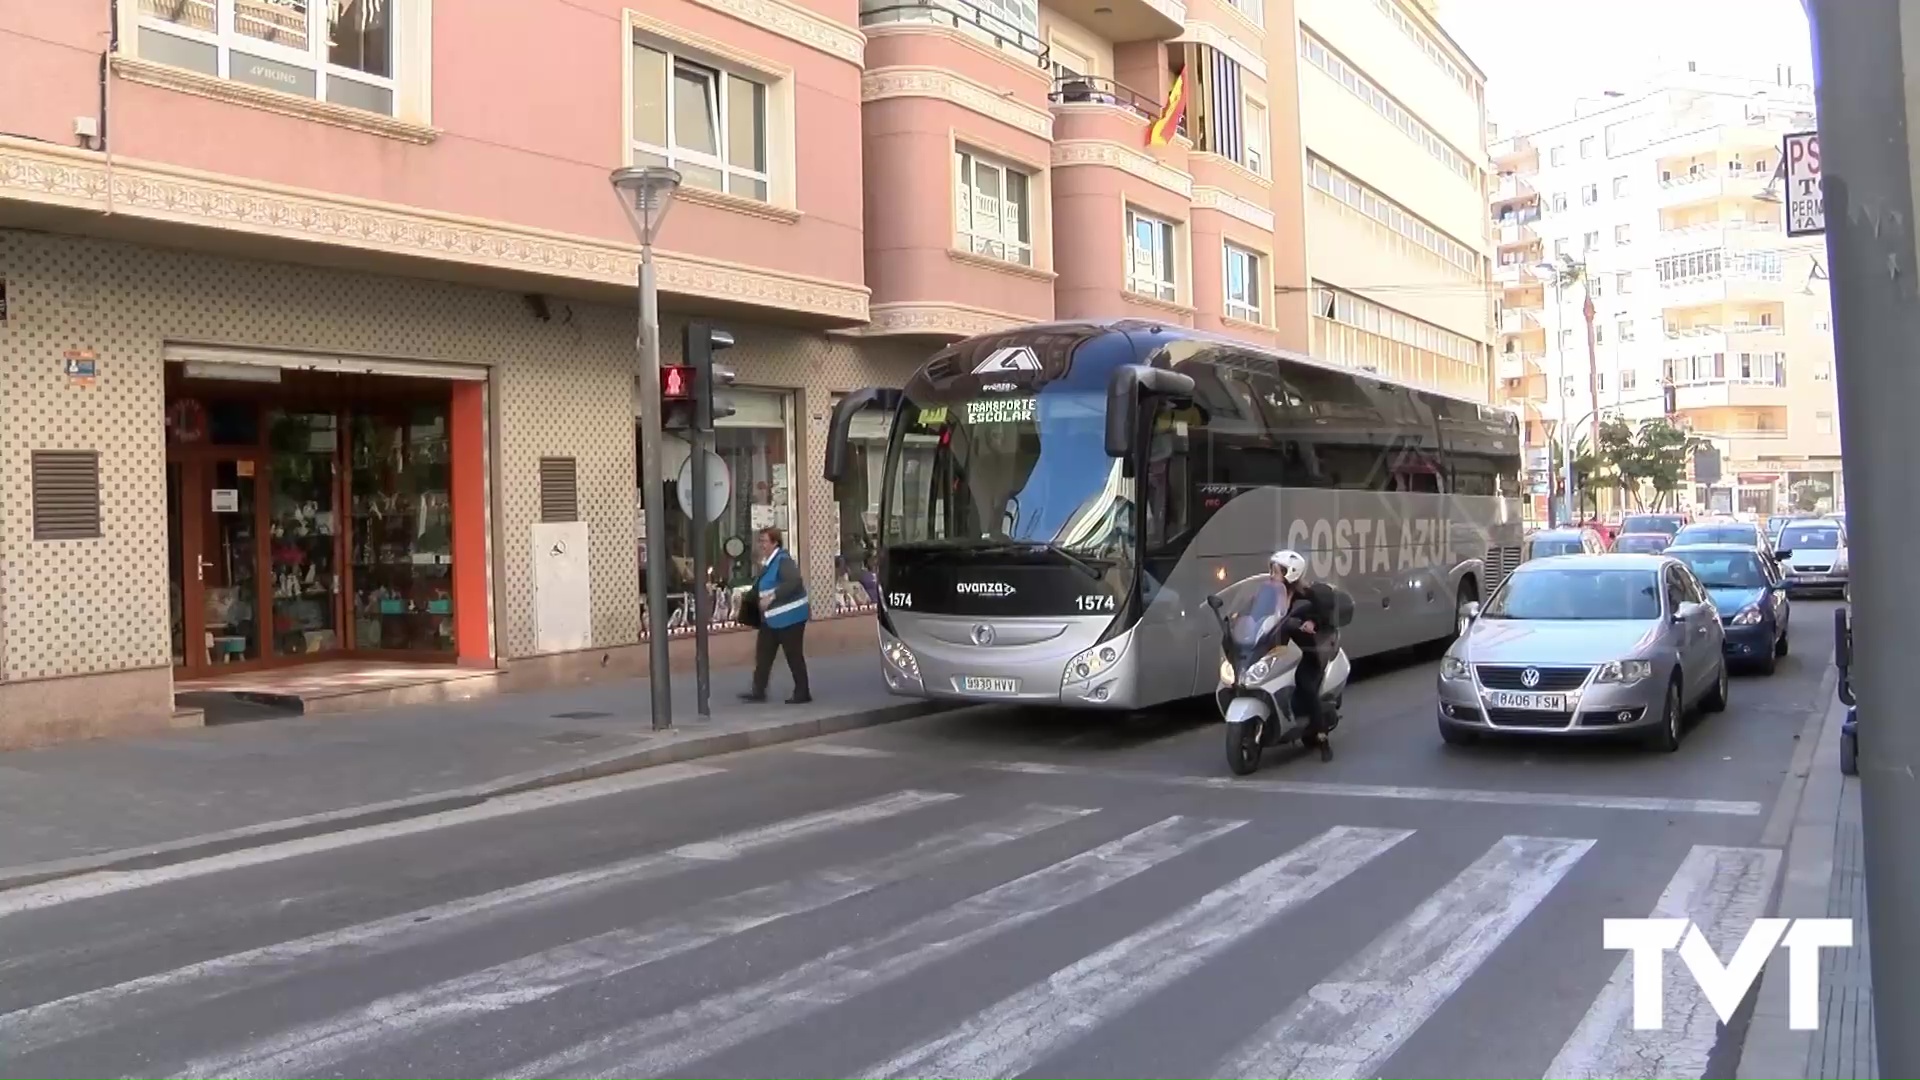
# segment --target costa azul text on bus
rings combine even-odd
[[[1287,546],[1307,557],[1314,575],[1322,577],[1449,567],[1454,563],[1449,522],[1446,517],[1398,519],[1356,517],[1333,519],[1295,519],[1287,529]]]

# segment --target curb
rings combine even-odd
[[[677,729],[694,732],[688,737],[654,747],[611,751],[549,769],[524,772],[469,787],[270,822],[163,843],[0,870],[0,893],[86,873],[146,870],[272,844],[372,826],[470,807],[499,797],[621,774],[653,767],[798,741],[952,711],[966,706],[922,701],[889,705],[853,713],[774,723],[758,728],[701,734],[691,725]]]
[[[1832,699],[1822,717],[1792,825],[1779,887],[1771,915],[1778,917],[1823,917],[1827,914],[1837,826],[1845,779],[1839,771],[1839,733],[1847,707]],[[1817,1031],[1793,1031],[1787,1028],[1789,964],[1777,956],[1768,960],[1754,1000],[1753,1012],[1742,1043],[1736,1077],[1741,1080],[1804,1075]]]

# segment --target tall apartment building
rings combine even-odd
[[[120,0],[118,4],[0,3],[0,746],[196,721],[173,707],[179,689],[385,686],[399,660],[509,686],[644,670],[649,632],[684,633],[694,544],[704,547],[718,587],[745,583],[752,531],[778,524],[807,571],[818,619],[809,650],[871,647],[869,562],[881,504],[879,453],[836,489],[820,480],[826,418],[840,394],[900,382],[945,341],[1036,320],[1137,316],[1272,343],[1483,396],[1469,320],[1434,297],[1361,302],[1366,284],[1465,280],[1474,263],[1472,231],[1430,182],[1465,188],[1481,153],[1466,141],[1480,77],[1411,0],[1310,1],[1305,25],[1289,0],[655,0]],[[718,523],[697,530],[679,498],[689,445],[667,437],[668,506],[638,505],[634,237],[607,180],[613,168],[669,163],[685,177],[657,245],[666,363],[676,362],[688,317],[712,318],[734,332],[738,384],[715,444],[732,492]],[[1155,148],[1146,134],[1181,74],[1187,101],[1180,137]],[[649,619],[642,582],[649,558],[669,560],[674,609]],[[745,657],[751,635],[719,634],[716,658]],[[886,416],[855,425],[866,451],[884,441]],[[1401,102],[1432,99],[1448,115],[1421,119]],[[1345,290],[1309,315],[1316,286]]]
[[[1375,0],[1299,0],[1299,117],[1308,177],[1305,211],[1305,268],[1311,284],[1312,351],[1318,356],[1485,400],[1490,393],[1494,312],[1488,300],[1492,246],[1485,210],[1489,178],[1484,75],[1438,23],[1436,4]]]
[[[1682,492],[1687,502],[1702,509],[1767,513],[1801,507],[1834,508],[1843,499],[1830,318],[1822,239],[1786,237],[1780,177],[1783,135],[1814,128],[1812,92],[1782,69],[1772,81],[1679,71],[1663,75],[1643,91],[1584,103],[1573,120],[1495,143],[1496,180],[1491,217],[1497,235],[1495,277],[1501,293],[1500,395],[1525,417],[1529,445],[1539,449],[1563,427],[1590,441],[1596,414],[1642,419],[1663,414],[1667,386],[1674,388],[1675,419],[1721,451],[1722,480]],[[1580,266],[1584,280],[1557,289],[1550,265]],[[1590,288],[1595,312],[1591,363],[1583,308]]]

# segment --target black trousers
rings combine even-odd
[[[1304,741],[1309,745],[1317,743],[1326,730],[1322,696],[1326,667],[1323,661],[1310,650],[1304,656],[1296,669],[1294,691],[1291,705],[1294,716],[1307,719],[1308,726]]]
[[[761,627],[757,633],[755,666],[752,691],[757,697],[766,693],[776,652],[784,652],[788,668],[794,684],[794,696],[801,697],[811,696],[804,653],[804,637],[807,624],[803,622],[792,626],[776,629]]]

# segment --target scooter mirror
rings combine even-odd
[[[1222,609],[1224,603],[1221,597],[1217,594],[1213,594],[1206,597],[1206,602],[1209,607],[1217,613]]]

